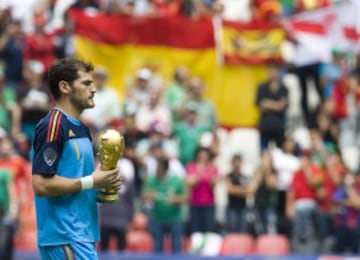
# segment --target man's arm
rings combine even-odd
[[[33,174],[32,179],[32,184],[34,191],[37,196],[52,197],[79,192],[82,190],[87,189],[95,188],[97,189],[106,188],[118,190],[120,188],[122,181],[121,175],[119,173],[118,168],[111,170],[107,171],[103,171],[98,167],[92,174],[86,177],[80,178],[75,179],[63,177],[58,175],[49,175],[45,176],[40,174]],[[82,181],[85,178],[91,182],[92,182],[92,185],[85,187]]]
[[[46,197],[59,196],[71,193],[75,193],[81,191],[81,183],[80,179],[74,179],[62,177],[57,175],[49,176],[45,176],[38,174],[32,175],[32,184],[34,191],[37,196],[44,196]]]

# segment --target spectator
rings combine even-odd
[[[164,146],[164,141],[160,141],[152,144],[151,145],[147,154],[144,159],[144,162],[146,170],[146,176],[148,177],[155,173],[156,173],[157,163],[158,159],[167,159],[169,163],[169,170],[170,174],[172,174],[182,179],[185,177],[185,171],[184,167],[181,163],[176,157],[172,157],[167,154],[163,146]]]
[[[335,49],[332,53],[332,61],[329,63],[322,63],[320,66],[319,77],[320,75],[320,82],[322,90],[323,90],[322,95],[325,99],[331,97],[334,85],[334,82],[338,80],[342,77],[344,68],[344,59],[345,54],[340,51],[336,50]]]
[[[4,168],[0,168],[0,180],[1,184],[0,189],[0,258],[5,259],[12,260],[14,253],[14,236],[16,231],[16,227],[18,222],[18,217],[19,209],[15,187],[13,180],[13,175],[8,169]]]
[[[319,238],[320,246],[320,253],[330,253],[334,251],[334,238],[335,234],[334,229],[334,225],[332,207],[332,198],[334,194],[336,189],[340,187],[343,176],[346,172],[346,170],[341,158],[341,156],[337,150],[327,152],[324,168],[323,185],[319,188],[318,195],[318,207],[316,219],[317,227],[317,234]]]
[[[186,202],[187,196],[185,191],[185,187],[181,179],[169,173],[168,162],[165,158],[158,161],[156,174],[148,178],[144,189],[143,198],[146,201],[152,201],[153,205],[150,214],[150,230],[154,238],[154,252],[163,252],[164,236],[168,233],[170,233],[172,245],[172,253],[179,253],[181,249],[183,234],[183,223],[181,211],[181,206]]]
[[[292,181],[291,187],[288,192],[287,203],[287,216],[291,218],[293,222],[292,235],[292,242],[295,253],[312,253],[317,252],[318,248],[316,236],[316,226],[315,219],[317,207],[317,198],[319,189],[323,184],[323,173],[320,167],[311,161],[311,151],[303,150],[301,158],[301,168],[296,172]]]
[[[295,142],[292,138],[288,137],[284,140],[282,148],[276,148],[271,151],[272,157],[273,166],[277,174],[277,215],[279,220],[278,223],[279,232],[289,235],[290,233],[288,222],[288,220],[285,215],[286,211],[286,195],[292,183],[294,174],[300,167],[300,160],[298,157],[298,148]]]
[[[218,123],[217,118],[216,111],[213,103],[209,100],[204,97],[205,92],[205,84],[200,78],[194,77],[190,79],[188,87],[189,93],[189,98],[184,103],[182,108],[184,109],[188,106],[192,106],[196,108],[197,112],[197,120],[199,125],[205,126],[210,130],[216,129]]]
[[[83,112],[82,116],[87,123],[89,123],[90,128],[95,135],[99,134],[103,129],[110,127],[118,127],[121,117],[121,110],[120,99],[115,89],[108,85],[108,78],[109,76],[107,70],[103,67],[97,67],[94,72],[94,78],[97,89],[96,95],[94,97],[94,101],[96,104],[95,108],[88,109]]]
[[[18,93],[18,101],[22,111],[22,115],[21,126],[23,131],[26,136],[29,143],[28,148],[32,142],[35,129],[36,125],[41,118],[49,111],[52,105],[51,97],[45,86],[43,78],[43,74],[45,69],[42,63],[38,61],[29,61],[25,63],[24,74],[24,83],[19,86]]]
[[[255,186],[254,191],[255,189],[255,209],[258,216],[257,220],[261,229],[257,230],[257,234],[270,233],[277,233],[277,224],[278,220],[277,213],[277,197],[278,177],[273,165],[270,151],[264,151],[261,158],[261,162],[260,166],[255,173],[253,186]]]
[[[197,121],[197,109],[193,106],[188,106],[186,109],[186,114],[184,120],[176,124],[174,128],[174,133],[175,137],[178,141],[179,145],[179,154],[181,162],[185,165],[191,161],[193,161],[195,157],[195,153],[200,141],[201,135],[208,130],[206,126],[200,125]]]
[[[217,168],[212,161],[212,155],[209,149],[200,147],[197,151],[195,157],[195,161],[188,164],[186,168],[187,172],[186,181],[189,190],[190,202],[189,200],[190,208],[190,218],[191,232],[202,232],[202,233],[215,231],[215,204],[214,187],[218,180],[219,173]]]
[[[281,81],[279,71],[279,67],[276,65],[271,65],[268,69],[268,80],[260,85],[258,88],[256,96],[256,104],[260,111],[260,119],[258,125],[261,141],[261,149],[263,150],[268,148],[269,142],[275,142],[278,147],[282,146],[285,136],[286,114],[286,110],[288,103],[288,91]]]
[[[125,105],[124,109],[125,113],[132,113],[130,114],[136,113],[141,105],[146,104],[149,102],[150,96],[150,87],[149,83],[150,83],[152,78],[152,74],[150,70],[149,69],[144,67],[144,68],[139,69],[137,72],[136,78],[134,83],[128,86],[126,90],[126,96],[124,105]]]
[[[5,75],[6,83],[9,87],[14,88],[21,82],[22,78],[24,47],[25,49],[25,34],[22,28],[21,22],[17,20],[11,20],[6,26],[5,32],[0,36],[0,54],[1,52],[3,57],[6,65],[5,68]]]
[[[143,179],[142,173],[141,168],[142,170],[142,164],[141,160],[137,154],[136,150],[140,140],[144,139],[146,136],[137,129],[135,125],[135,114],[124,114],[122,123],[121,128],[121,132],[124,136],[125,144],[124,156],[130,160],[134,166],[135,170],[134,184],[135,186],[136,198],[140,195],[142,189]]]
[[[249,229],[247,219],[247,197],[252,194],[252,190],[250,184],[249,178],[242,172],[241,168],[242,164],[242,160],[241,155],[236,154],[233,155],[231,163],[232,167],[230,173],[226,177],[226,182],[228,202],[227,210],[226,227],[226,231],[230,233],[234,233],[238,232],[243,233],[249,232]]]
[[[126,249],[126,233],[130,226],[133,220],[134,214],[134,201],[135,197],[134,182],[134,167],[131,161],[126,158],[127,157],[122,157],[118,163],[119,170],[123,176],[121,189],[118,191],[121,202],[113,204],[100,204],[100,217],[101,221],[100,225],[101,237],[101,250],[105,251],[109,250],[109,244],[111,236],[116,237],[117,244],[116,248],[118,251],[122,251]]]
[[[44,15],[40,14],[36,14],[34,18],[35,30],[33,34],[27,36],[25,48],[24,53],[24,62],[31,60],[38,60],[44,65],[46,73],[47,72],[51,64],[55,61],[56,57],[56,51],[54,43],[54,35],[47,32],[45,30],[46,21]]]
[[[178,122],[178,115],[181,105],[187,98],[187,84],[189,79],[189,75],[188,70],[184,67],[178,67],[175,71],[173,77],[173,81],[166,89],[164,94],[166,103],[171,109],[173,116],[174,122]]]
[[[16,101],[16,95],[13,89],[11,89],[5,85],[4,65],[0,64],[0,128],[4,130],[10,134],[14,139],[19,139],[22,134],[21,131],[21,110],[19,106]]]
[[[352,172],[347,172],[343,177],[342,185],[338,187],[338,188],[333,195],[332,199],[334,204],[335,216],[335,229],[336,243],[335,252],[339,254],[348,253],[358,254],[359,250],[359,246],[358,241],[359,235],[360,203],[359,205],[360,197],[360,187],[359,182]]]
[[[155,129],[165,136],[169,136],[172,131],[172,116],[169,107],[161,103],[161,99],[162,93],[160,89],[156,89],[151,91],[149,97],[149,102],[144,104],[140,105],[135,117],[136,127],[141,131],[145,133],[150,133],[151,129]]]
[[[12,140],[7,136],[5,136],[0,139],[0,168],[8,170],[12,174],[12,178],[15,186],[15,191],[17,195],[18,202],[20,207],[24,204],[28,203],[28,197],[30,190],[30,183],[28,166],[28,162],[21,157],[15,150],[14,144]]]

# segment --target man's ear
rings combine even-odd
[[[62,94],[69,94],[71,90],[71,88],[68,82],[67,82],[63,80],[59,82],[59,89]]]

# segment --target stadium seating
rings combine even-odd
[[[237,233],[234,233],[230,234],[224,235],[222,247],[220,253],[222,255],[244,255],[253,254],[254,252],[255,245],[255,241],[253,237],[252,236],[248,234]]]
[[[126,239],[127,246],[126,247],[126,251],[134,252],[139,253],[139,252],[143,253],[148,252],[152,252],[153,250],[153,240],[151,235],[147,231],[143,230],[131,230],[127,232]]]
[[[255,253],[261,255],[273,256],[276,255],[284,255],[289,254],[290,250],[290,247],[288,239],[285,236],[276,234],[263,234],[265,235],[260,235],[255,241]]]
[[[135,230],[147,230],[148,220],[148,216],[146,214],[139,212],[137,214],[136,212],[133,218],[132,225],[132,229]]]
[[[15,240],[15,246],[16,250],[27,251],[37,251],[37,237],[36,230],[20,230],[16,233]]]

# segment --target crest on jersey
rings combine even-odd
[[[74,137],[75,135],[75,134],[71,128],[69,131],[69,137]]]
[[[48,148],[47,147],[43,153],[43,157],[45,161],[48,166],[52,166],[56,160],[57,158],[57,153],[53,148],[49,147]]]

